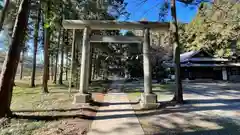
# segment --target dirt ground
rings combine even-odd
[[[82,105],[73,104],[73,97],[78,91],[73,89],[71,93],[68,92],[67,86],[62,85],[62,86],[51,84],[49,84],[49,93],[45,94],[41,93],[41,87],[39,86],[35,88],[29,88],[28,81],[16,81],[16,87],[14,87],[13,97],[11,107],[11,109],[15,115],[8,123],[0,127],[0,135],[85,135],[87,132],[99,107],[99,104],[87,105],[84,106]],[[93,92],[93,99],[98,102],[103,101],[105,95],[98,92]],[[91,87],[94,91],[104,89],[101,87]]]
[[[88,107],[88,109],[83,109],[79,111],[76,111],[75,114],[80,114],[88,117],[86,118],[71,118],[65,119],[51,123],[47,126],[38,130],[36,130],[32,133],[35,135],[43,135],[41,134],[48,135],[85,135],[88,131],[90,127],[94,117],[95,116],[98,109],[98,106],[90,106],[92,107]],[[103,101],[104,95],[99,93],[94,95],[94,99],[99,102]]]

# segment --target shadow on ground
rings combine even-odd
[[[164,114],[173,113],[186,113],[199,111],[218,110],[230,111],[234,110],[236,111],[240,110],[240,99],[231,99],[221,100],[223,99],[215,100],[206,100],[202,99],[204,100],[188,100],[187,99],[186,104],[175,107],[174,104],[170,104],[169,106],[161,107],[161,109],[151,110],[145,110],[145,111],[140,109],[135,111],[140,112],[136,115],[139,117],[144,117],[154,115]],[[120,115],[116,114],[114,115],[100,116],[96,116],[95,120],[111,119],[118,118],[135,117],[135,116],[127,114],[122,114]],[[112,110],[99,110],[99,112],[114,112],[131,111],[131,109],[116,109]],[[198,106],[196,105],[198,104],[210,104],[212,103],[223,103],[223,105],[216,105],[214,106],[210,105]],[[115,105],[122,104],[132,104],[130,103],[110,103]],[[135,102],[136,105],[139,102]],[[195,104],[196,106],[191,105],[194,104]]]
[[[180,124],[174,120],[162,117],[157,121],[167,121],[167,124],[149,124],[148,122],[150,128],[155,129],[152,131],[144,133],[147,135],[239,135],[240,132],[239,127],[235,122],[228,120],[229,121],[224,120],[220,120],[217,118],[207,118],[204,116],[199,116],[201,115],[197,116],[194,116],[197,118],[191,117],[181,116],[181,118],[189,120],[189,121],[188,125],[184,124]],[[120,134],[126,129],[130,127],[137,126],[137,124],[135,123],[130,122],[126,122],[125,125],[122,125],[119,127],[107,132],[98,130],[93,130],[94,133],[99,134],[109,134],[113,132],[114,130],[115,134],[117,132]],[[201,122],[207,125],[201,126],[195,122]]]
[[[201,100],[186,100],[186,104],[178,106],[177,107],[173,104],[168,105],[163,107],[160,108],[162,109],[148,110],[140,110],[142,109],[137,110],[137,109],[134,111],[140,112],[136,115],[139,117],[144,117],[154,115],[164,114],[175,113],[186,113],[199,111],[216,110],[232,111],[233,110],[237,111],[240,110],[240,99],[220,99],[216,100],[208,99],[205,99]],[[85,110],[95,112],[96,112],[96,110],[91,108],[73,108],[69,109],[58,109],[38,110],[18,110],[12,111],[16,113],[33,112],[55,112],[53,111],[66,112],[70,111]],[[123,114],[120,115],[116,114],[115,115],[97,116],[93,119],[98,120],[111,119],[120,118],[135,117],[135,115]],[[45,118],[48,119],[48,118],[52,120],[54,117],[64,119],[62,118],[78,117],[78,115],[71,116],[66,115],[64,116],[34,116],[36,117],[30,116],[29,115],[29,119],[33,119],[36,118],[36,120],[41,120]],[[131,109],[116,109],[112,110],[98,110],[98,112],[116,112],[131,111]],[[130,103],[124,102],[126,103],[101,103],[104,105],[112,105],[131,104],[138,104],[138,102]],[[217,105],[213,106],[211,105],[197,106],[199,104],[212,104],[215,103],[220,103],[223,105]],[[18,118],[23,118],[27,120],[28,116],[24,115],[23,117],[19,116],[20,117],[15,116]],[[87,115],[85,118],[88,119]],[[191,105],[193,104],[196,105],[196,106]],[[92,119],[92,117],[89,118]]]
[[[11,117],[13,118],[20,119],[24,119],[36,121],[52,121],[64,119],[68,119],[72,118],[70,119],[78,118],[90,120],[93,120],[94,118],[93,116],[81,115],[82,114],[72,115],[58,115],[54,116],[50,115],[21,115],[17,114],[16,116],[16,114]]]
[[[187,94],[195,94],[203,96],[211,97],[222,96],[228,96],[235,97],[240,95],[240,86],[239,84],[231,83],[219,83],[221,84],[213,83],[187,83],[183,85],[184,89],[184,93]]]
[[[239,125],[235,122],[231,120],[227,120],[216,118],[218,117],[211,118],[204,116],[200,115],[190,116],[191,117],[184,115],[180,115],[176,116],[173,116],[173,118],[181,118],[186,120],[189,122],[186,124],[182,124],[173,119],[167,119],[163,117],[162,117],[157,120],[161,120],[165,122],[166,123],[156,124],[150,124],[149,126],[156,129],[150,133],[156,135],[167,135],[171,134],[184,135],[239,135],[240,133]]]
[[[75,111],[84,110],[88,111],[97,112],[95,109],[89,108],[72,108],[68,109],[46,109],[42,110],[44,109],[40,110],[14,110],[11,112],[17,113],[32,112],[64,112]]]
[[[234,87],[227,85],[219,85],[217,88],[216,85],[208,84],[192,84],[186,85],[185,83],[184,88],[184,94],[191,94],[195,97],[191,98],[187,98],[185,104],[181,105],[170,104],[166,104],[166,102],[160,102],[160,104],[164,104],[164,106],[160,106],[160,108],[153,110],[141,110],[135,109],[138,118],[145,118],[149,121],[152,121],[147,123],[141,122],[144,128],[152,128],[147,133],[156,135],[169,134],[200,135],[206,135],[204,134],[212,135],[216,134],[221,135],[239,135],[240,133],[239,128],[240,130],[239,122],[238,124],[232,119],[223,119],[222,117],[202,115],[201,113],[208,111],[210,114],[213,111],[239,112],[240,108],[240,99],[235,96],[239,96],[239,91]],[[132,111],[129,109],[115,109],[111,110],[99,110],[99,112],[127,112],[124,114],[119,114],[99,116],[94,117],[89,115],[79,113],[74,115],[58,115],[54,116],[50,115],[31,115],[21,114],[13,115],[14,118],[20,119],[24,119],[40,121],[52,121],[62,119],[77,118],[93,120],[102,120],[109,119],[124,118],[135,117],[135,114],[128,114],[127,111]],[[115,84],[113,83],[109,85],[114,86],[110,88],[117,88],[121,87],[123,91],[126,92],[133,92],[133,93],[142,89],[140,82],[133,82],[130,84],[120,81]],[[70,111],[76,111],[84,108],[72,108],[70,109],[61,109],[39,110],[35,110],[35,112],[42,112],[61,111],[65,112]],[[102,106],[114,105],[131,104],[138,104],[139,102],[110,103],[105,102],[101,103]],[[222,98],[217,98],[217,96],[228,96],[232,99]],[[18,110],[17,112],[32,112],[27,110]],[[113,129],[120,132],[125,129],[123,128]],[[96,110],[92,109],[86,111],[96,112]],[[199,96],[209,97],[201,99]],[[134,126],[130,123],[125,126]],[[159,93],[164,91],[159,88]],[[98,86],[99,82],[94,85]],[[94,131],[100,133],[102,131]],[[123,84],[125,88],[122,88]]]
[[[239,120],[234,118],[239,118],[239,114],[236,113],[240,111],[240,103],[238,86],[234,86],[234,87],[230,84],[216,84],[206,83],[197,84],[193,83],[191,84],[184,84],[185,104],[181,105],[176,105],[170,102],[161,102],[159,108],[154,110],[141,110],[135,109],[136,114],[139,119],[140,120],[146,134],[163,135],[173,134],[194,135],[240,135],[240,125]],[[116,109],[112,110],[100,110],[100,112],[126,112],[123,114],[119,114],[100,116],[95,117],[95,120],[115,119],[120,118],[126,118],[135,117],[135,115],[126,113],[131,109]],[[132,82],[129,84],[124,84],[123,92],[127,93],[137,93],[143,92],[142,82]],[[165,94],[170,94],[174,92],[168,88],[173,89],[173,85],[165,89],[160,87],[156,85],[153,85],[154,91]],[[135,105],[139,102],[128,103],[110,103],[110,105],[130,104]],[[121,132],[125,127],[121,127],[115,130]],[[97,132],[102,133],[102,131],[94,131]],[[131,127],[131,124],[127,125]],[[227,116],[224,115],[227,113]]]

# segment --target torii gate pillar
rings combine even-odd
[[[156,108],[158,106],[157,101],[157,95],[152,92],[152,69],[151,65],[149,52],[150,46],[150,32],[149,28],[145,28],[144,33],[143,50],[143,60],[144,78],[144,94],[143,92],[141,96],[141,100],[140,104],[142,108],[150,109],[151,108]]]
[[[89,75],[89,71],[90,65],[89,67],[90,61],[89,63],[90,59],[90,29],[89,27],[85,27],[83,33],[82,53],[81,62],[81,67],[80,80],[79,93],[75,95],[74,99],[74,103],[89,103],[92,98],[90,93],[88,93],[89,81],[88,82]]]

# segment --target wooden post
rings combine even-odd
[[[151,65],[149,56],[150,40],[150,33],[148,28],[144,30],[144,36],[143,51],[143,60],[144,76],[144,93],[147,94],[151,94],[152,92],[152,80]]]
[[[84,28],[83,37],[82,51],[81,66],[80,81],[80,85],[79,92],[83,94],[87,93],[87,91],[89,84],[88,80],[89,74],[89,66],[90,50],[90,43],[89,39],[90,29],[89,27],[86,27]]]
[[[75,38],[76,40],[76,31],[77,30],[73,29],[73,39],[72,43],[71,58],[71,62],[70,71],[69,86],[69,92],[71,92],[72,82],[73,78],[72,80],[73,76],[73,72],[75,63],[75,54],[76,42]]]

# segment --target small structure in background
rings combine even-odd
[[[232,81],[236,81],[240,80],[240,62],[237,61],[239,60],[234,59],[214,57],[213,55],[201,49],[202,50],[186,52],[180,55],[181,67],[181,78],[184,79],[194,80],[197,79],[205,79],[218,80],[222,80],[226,81],[228,80]],[[172,69],[174,65],[171,63],[165,63],[166,65]]]

